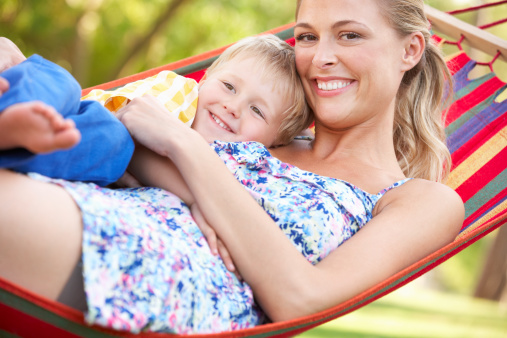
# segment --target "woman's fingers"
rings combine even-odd
[[[134,176],[127,172],[125,172],[121,178],[116,182],[115,182],[119,187],[134,188],[138,187],[142,187],[141,183],[137,180]]]
[[[211,252],[215,255],[219,254],[228,270],[235,273],[238,279],[243,280],[239,274],[236,270],[234,263],[230,254],[223,242],[216,236],[216,232],[214,230],[203,217],[198,207],[195,203],[190,207],[193,217],[207,241],[210,248]]]
[[[218,255],[217,239],[215,231],[212,229],[202,215],[198,207],[195,203],[190,206],[192,215],[197,224],[207,241],[211,251],[213,255]]]
[[[233,272],[239,280],[242,280],[242,278],[238,271],[236,269],[235,265],[231,256],[229,252],[222,241],[219,239],[217,239],[218,251],[220,256],[224,262],[224,263],[229,271]]]

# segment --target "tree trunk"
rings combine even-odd
[[[477,286],[474,295],[476,297],[499,301],[507,301],[507,226],[502,226],[497,232],[496,237],[491,246],[487,257]]]
[[[163,11],[157,20],[149,31],[143,36],[138,39],[124,55],[123,59],[117,63],[118,66],[111,72],[110,79],[116,79],[128,63],[137,56],[140,51],[146,49],[152,37],[168,22],[170,18],[174,16],[177,10],[186,0],[174,0],[170,1],[165,11]]]

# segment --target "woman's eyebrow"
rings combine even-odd
[[[346,25],[352,24],[361,26],[367,29],[369,29],[366,25],[360,22],[353,20],[341,20],[336,22],[330,27],[333,29],[339,28]],[[293,27],[296,28],[300,27],[303,28],[308,28],[310,29],[314,27],[310,24],[306,22],[299,22]]]

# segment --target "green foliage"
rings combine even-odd
[[[153,26],[174,0],[154,0],[150,1],[134,0],[56,0],[52,1],[22,0],[5,0],[0,3],[0,35],[12,39],[26,55],[37,53],[67,68],[78,80],[85,87],[105,82],[197,54],[232,43],[243,37],[256,34],[293,21],[295,6],[295,0],[234,0],[209,1],[205,0],[183,0],[180,6],[172,14],[167,15],[158,29]],[[135,47],[140,43],[144,43],[137,51]]]

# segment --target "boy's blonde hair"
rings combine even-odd
[[[261,76],[268,81],[274,81],[274,87],[280,90],[284,100],[288,100],[291,104],[289,108],[284,112],[284,118],[278,131],[277,137],[275,141],[275,145],[282,145],[288,143],[303,130],[308,127],[313,120],[313,116],[306,102],[303,87],[295,66],[295,53],[293,47],[279,38],[273,35],[261,35],[263,36],[249,37],[241,40],[226,49],[220,56],[206,71],[206,76],[208,76],[225,65],[232,59],[239,57],[246,58],[254,58],[262,71]]]

